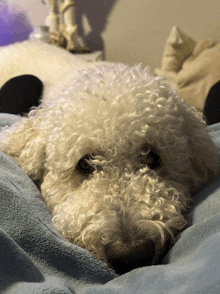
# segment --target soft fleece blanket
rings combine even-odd
[[[122,294],[163,293],[205,293],[220,293],[220,176],[199,193],[193,206],[186,218],[190,226],[178,236],[177,241],[164,259],[163,264],[136,269],[122,276],[118,276],[102,262],[98,260],[85,250],[74,245],[63,239],[53,227],[50,214],[45,205],[39,197],[40,192],[34,184],[23,172],[12,159],[0,152],[0,293],[5,294],[46,294],[65,294],[76,293],[93,294],[118,293]],[[220,123],[207,128],[216,145],[220,150]],[[19,117],[0,113],[0,128],[18,121]]]

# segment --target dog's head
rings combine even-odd
[[[9,134],[5,141],[5,152],[14,157],[23,169],[32,179],[41,181],[42,194],[53,215],[53,223],[63,235],[72,242],[86,249],[112,266],[119,274],[139,266],[155,264],[166,249],[173,243],[175,235],[185,227],[186,223],[182,214],[190,204],[193,194],[212,178],[217,173],[217,152],[205,129],[206,125],[199,113],[185,102],[160,78],[152,77],[147,69],[143,70],[139,67],[130,68],[120,64],[101,64],[93,68],[81,70],[75,78],[68,77],[65,83],[57,86],[40,108],[31,112],[30,117],[20,124],[15,132]]]

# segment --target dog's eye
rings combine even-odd
[[[145,165],[147,165],[150,169],[155,170],[159,169],[161,166],[161,159],[159,155],[155,152],[153,150],[149,150],[147,151],[142,151],[141,155],[138,160],[140,164]]]
[[[148,160],[147,164],[151,170],[152,169],[155,170],[155,169],[159,169],[161,165],[161,163],[160,156],[153,151],[150,151],[148,154]]]
[[[90,160],[92,159],[92,155],[88,154],[90,155],[86,155],[80,159],[77,165],[77,170],[81,173],[87,175],[89,175],[93,173],[95,169],[94,166],[93,166],[89,163],[89,159]]]

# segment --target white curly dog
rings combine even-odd
[[[165,251],[174,243],[175,237],[187,224],[183,214],[189,206],[196,192],[205,184],[213,178],[218,171],[217,152],[205,129],[206,125],[199,113],[179,97],[161,78],[151,76],[148,68],[142,69],[141,66],[130,67],[126,65],[106,62],[87,63],[59,48],[45,44],[25,42],[2,49],[0,59],[4,69],[1,79],[1,85],[14,75],[25,74],[34,74],[43,80],[46,88],[41,106],[31,111],[27,117],[4,133],[5,138],[1,143],[1,149],[15,160],[26,174],[34,181],[40,183],[42,196],[53,216],[53,224],[70,242],[88,250],[92,254],[105,262],[121,274],[137,267],[156,264]]]

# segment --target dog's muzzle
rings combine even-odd
[[[112,268],[120,275],[130,271],[135,268],[147,266],[151,265],[155,255],[155,246],[153,241],[149,240],[145,242],[145,243],[135,247],[131,247],[127,246],[123,248],[120,247],[116,245],[110,245],[110,244],[105,247],[105,253],[107,261]]]

